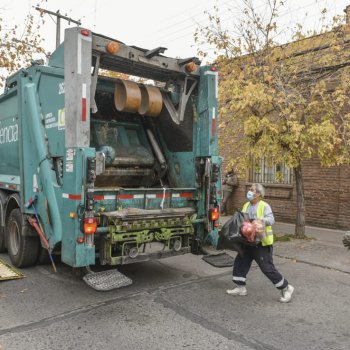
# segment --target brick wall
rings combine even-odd
[[[306,224],[311,226],[326,227],[346,230],[350,230],[350,166],[344,166],[328,168],[321,167],[318,160],[309,160],[303,162],[302,166],[303,170],[305,196],[306,220]],[[266,185],[266,195],[265,200],[270,204],[275,215],[276,220],[281,221],[295,223],[296,217],[296,197],[295,184],[291,186],[277,185]],[[243,172],[239,176],[239,185],[230,198],[228,204],[228,212],[231,213],[238,208],[242,208],[243,204],[247,201],[245,196],[250,186],[248,172]],[[221,154],[225,157],[228,150],[222,150]],[[223,169],[223,173],[227,163],[224,160]]]

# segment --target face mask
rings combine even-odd
[[[250,202],[252,199],[254,199],[254,193],[252,191],[248,191],[246,197]]]

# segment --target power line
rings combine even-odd
[[[174,38],[172,34],[177,34],[182,31],[191,27],[192,29],[192,26],[188,26],[180,30],[179,30],[170,34],[166,36],[162,36],[161,39],[166,37],[168,40],[175,41],[179,40],[193,33],[192,31],[188,31],[182,35],[178,36]],[[305,5],[306,6],[299,7],[293,10],[288,10],[281,13],[282,14],[277,17],[280,18],[285,17],[285,16],[295,12],[298,11],[302,10],[311,6],[315,4],[315,0],[312,1],[312,2]],[[232,19],[232,16],[231,16],[221,20],[221,24],[227,22],[227,21]],[[309,16],[308,19],[316,17],[316,15],[314,16]],[[237,15],[239,15],[238,12]],[[262,7],[261,5],[260,8]]]
[[[202,5],[202,10],[199,12],[190,14],[192,15],[184,19],[174,23],[171,23],[164,27],[159,29],[159,30],[152,32],[151,35],[155,33],[156,34],[159,32],[165,33],[163,32],[168,30],[166,29],[174,29],[174,26],[187,22],[198,16],[203,16],[208,9],[203,8],[203,6]],[[186,28],[190,27],[186,25],[186,27],[183,27],[179,30],[182,31]],[[225,1],[222,3],[226,4],[230,1]],[[188,12],[188,10],[183,12],[182,13]]]
[[[186,10],[182,11],[172,15],[173,16],[168,16],[164,18],[159,22],[157,23],[161,23],[168,22],[168,20],[175,17],[175,18],[180,16],[181,15],[185,13],[188,13],[189,11],[198,7],[198,5],[195,5],[189,8],[186,8]],[[172,24],[170,25],[175,25],[179,23],[182,23],[188,20],[186,19],[179,21]],[[202,8],[203,6],[203,1],[201,0],[199,0],[199,2],[201,5]],[[213,1],[211,0],[208,1],[208,3]],[[168,25],[165,27],[164,28],[168,27]]]
[[[162,35],[161,37],[155,38],[159,40],[160,40],[164,38],[168,38],[175,34],[179,34],[177,33],[182,32],[185,30],[193,27],[193,24],[189,25],[186,25],[186,26],[179,29],[168,34]],[[193,33],[192,31],[190,32],[188,32],[183,35],[182,35],[178,38],[180,39],[184,37],[189,34]],[[243,11],[243,10],[238,8],[236,9],[240,12],[237,12],[237,15],[241,15]],[[225,22],[233,17],[231,17],[231,16],[227,18],[221,21],[221,23]],[[228,11],[223,10],[220,12],[219,10],[218,15],[220,18],[220,14],[221,14]],[[191,18],[186,19],[186,21],[191,20],[195,21],[195,19],[193,15]],[[261,8],[265,6],[265,4],[258,6],[255,8],[257,9]],[[232,9],[228,9],[231,13],[231,15],[233,14]],[[228,4],[228,1],[225,1],[224,4]],[[204,10],[201,14],[203,15],[205,14]],[[164,31],[163,29],[162,32]]]
[[[286,37],[285,41],[291,40],[287,38],[289,37],[290,38],[292,34],[292,29],[291,24],[296,24],[295,21],[291,20],[287,23],[289,27],[284,31],[280,32],[276,37],[281,37],[279,38]],[[316,3],[315,2],[315,1],[312,2],[307,4],[303,6],[290,10],[283,11],[279,17],[279,18],[284,17],[293,13],[297,11],[300,11],[311,6]],[[309,27],[305,24],[311,20],[311,19],[316,18],[320,19],[320,14],[315,14],[312,16],[308,16],[304,18],[304,28],[305,28]],[[174,42],[184,38],[184,37],[188,36],[189,32],[177,37],[171,37],[167,36],[168,41]],[[325,3],[318,3],[318,10],[320,13],[320,10],[324,4]],[[232,17],[224,19],[225,22],[230,19]],[[329,18],[325,20],[330,22],[330,18]],[[214,57],[210,55],[206,58],[212,57]],[[328,18],[329,16],[330,17],[331,13],[329,12]],[[208,48],[204,50],[208,52]],[[336,11],[336,8],[334,8],[334,11]],[[211,49],[215,51],[215,48]],[[289,34],[286,32],[290,32]]]

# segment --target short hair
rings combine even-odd
[[[254,186],[257,193],[259,193],[262,198],[266,197],[265,196],[265,189],[263,185],[259,183],[253,183],[252,186]]]

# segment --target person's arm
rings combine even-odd
[[[229,186],[236,187],[238,186],[238,178],[236,174],[235,174],[231,175],[231,176],[227,178],[226,182]]]
[[[274,216],[271,208],[269,204],[266,203],[264,209],[264,221],[267,226],[272,226],[275,222]]]

